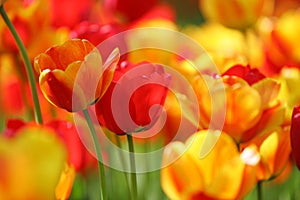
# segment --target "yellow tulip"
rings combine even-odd
[[[33,126],[27,126],[18,130],[15,137],[9,138],[0,137],[0,164],[1,168],[0,173],[0,198],[4,199],[25,200],[23,199],[40,200],[38,199],[53,200],[55,197],[55,188],[58,183],[61,172],[63,171],[66,160],[66,150],[63,144],[52,130],[42,127],[31,125]]]
[[[163,164],[167,164],[161,171],[161,180],[162,188],[169,198],[174,199],[197,199],[201,198],[214,199],[241,199],[256,185],[256,166],[260,159],[259,155],[255,148],[247,148],[240,154],[235,143],[230,136],[222,132],[218,141],[210,153],[204,158],[199,158],[199,153],[204,141],[205,137],[208,132],[206,129],[198,132],[189,138],[186,143],[176,142],[170,143],[166,148],[163,155]]]

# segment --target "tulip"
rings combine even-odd
[[[223,1],[221,0],[199,0],[199,7],[203,14],[207,19],[219,22],[222,24],[231,28],[245,29],[246,28],[253,25],[259,17],[263,15],[266,11],[265,8],[269,7],[272,3],[272,1],[264,0],[238,0],[240,1],[232,0]]]
[[[97,117],[100,124],[106,127],[116,134],[121,134],[150,129],[158,119],[161,113],[168,91],[167,87],[170,82],[170,76],[164,70],[162,66],[149,63],[141,63],[134,65],[124,60],[116,69],[113,80],[107,91],[101,99],[95,104]]]
[[[269,133],[267,137],[263,140],[259,146],[259,152],[261,157],[261,161],[260,166],[258,172],[258,180],[267,180],[271,178],[274,178],[278,176],[283,172],[287,165],[289,161],[291,150],[289,131],[289,129],[287,128],[278,128],[278,129]]]
[[[170,143],[165,149],[163,155],[163,167],[161,171],[161,183],[163,190],[169,198],[174,199],[241,199],[256,185],[256,166],[260,158],[258,153],[255,148],[247,148],[240,154],[237,149],[237,147],[232,138],[225,133],[221,133],[220,138],[210,153],[205,157],[200,159],[199,153],[204,141],[206,134],[214,134],[203,129],[190,137],[185,143],[177,142]]]
[[[265,61],[264,70],[271,75],[280,73],[281,69],[286,66],[291,67],[300,67],[300,57],[299,48],[296,41],[299,41],[300,27],[299,29],[298,23],[300,19],[300,10],[291,10],[286,12],[279,17],[274,19],[264,19],[259,27],[263,40],[265,52]]]
[[[178,30],[176,23],[167,17],[165,18],[158,16],[153,15],[146,18],[142,18],[135,23],[130,26],[129,34],[126,34],[126,40],[128,49],[137,49],[128,54],[128,61],[135,63],[146,61],[154,63],[158,63],[163,64],[170,66],[172,60],[174,56],[174,53],[165,50],[175,49],[176,43],[173,42],[177,39],[173,32]]]
[[[51,103],[70,112],[75,112],[85,109],[102,97],[111,81],[114,73],[115,66],[119,59],[119,54],[117,49],[109,56],[106,63],[102,65],[101,55],[98,51],[91,43],[86,40],[73,39],[66,42],[60,46],[55,46],[49,49],[44,53],[37,56],[34,61],[35,70],[39,75],[39,81],[41,89],[46,99]]]
[[[65,148],[67,149],[67,153],[68,165],[75,169],[77,171],[83,172],[86,167],[92,162],[94,158],[92,156],[86,149],[81,140],[78,134],[74,125],[70,122],[56,120],[45,124],[43,126],[54,131],[55,133],[64,144]],[[3,133],[4,137],[13,138],[20,134],[20,130],[28,125],[24,121],[16,119],[12,119],[7,121],[6,128]]]
[[[251,69],[240,65],[236,65],[231,68],[222,75],[221,79],[216,79],[213,77],[205,75],[196,78],[193,83],[193,86],[198,98],[200,111],[201,115],[200,120],[200,125],[205,128],[209,128],[210,120],[212,114],[211,103],[212,102],[210,94],[214,91],[214,95],[217,95],[220,84],[224,84],[226,97],[226,113],[223,130],[229,134],[235,139],[237,143],[249,141],[257,135],[262,134],[279,125],[284,121],[284,109],[278,100],[277,96],[278,96],[280,85],[274,80],[264,77],[260,72],[255,69]]]
[[[139,18],[148,11],[152,8],[157,4],[158,0],[148,0],[141,2],[143,1],[135,0],[105,0],[104,3],[104,5],[105,7],[113,12],[116,12],[122,15],[122,17],[126,20],[131,21],[135,20]]]
[[[26,126],[18,130],[15,137],[11,138],[0,137],[0,164],[1,168],[0,173],[1,178],[0,181],[0,199],[12,199],[17,200],[30,199],[34,200],[41,199],[55,199],[55,188],[59,181],[59,177],[63,171],[66,160],[66,150],[63,144],[55,134],[55,132],[50,129],[36,125],[27,124]]]
[[[110,23],[112,24],[102,24],[90,23],[86,21],[81,23],[74,27],[74,29],[70,32],[71,38],[75,38],[86,39],[96,46],[105,40],[117,34],[122,31],[123,28],[119,24],[115,23],[116,24]]]
[[[294,108],[292,118],[292,123],[290,133],[291,141],[292,155],[299,170],[300,170],[300,149],[299,151],[300,143],[300,107],[298,106]]]
[[[76,0],[77,1],[70,0],[66,0],[62,2],[57,0],[51,0],[50,3],[50,14],[52,25],[56,27],[65,26],[72,28],[73,27],[77,24],[84,20],[87,20],[90,12],[93,6],[93,1],[89,0],[84,1]]]
[[[207,22],[209,23],[205,23],[200,27],[188,26],[182,31],[186,34],[195,40],[205,49],[220,71],[222,73],[229,69],[231,67],[236,64],[242,64],[244,65],[249,64],[252,66],[262,66],[265,60],[264,53],[261,40],[257,35],[251,32],[247,32],[247,37],[245,37],[241,31],[222,26],[221,24]]]
[[[127,52],[127,46],[125,40],[125,35],[123,34],[116,35],[125,29],[120,25],[121,24],[115,23],[102,24],[90,23],[86,21],[79,24],[72,30],[70,34],[72,39],[73,38],[85,39],[89,41],[94,45],[97,46],[103,60],[107,58],[114,49],[117,48],[119,49],[121,53],[123,52]],[[123,60],[126,56],[126,54],[122,54],[122,58]]]
[[[294,106],[300,104],[300,93],[296,92],[297,88],[297,87],[300,83],[300,72],[299,68],[291,67],[283,67],[281,71],[279,78],[278,78],[281,83],[281,87],[279,95],[281,101],[285,103],[286,107],[286,114],[285,119],[286,123],[290,124],[291,123]]]

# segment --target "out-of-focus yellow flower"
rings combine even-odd
[[[263,133],[274,127],[280,125],[284,119],[284,110],[277,97],[280,86],[275,80],[268,78],[264,78],[260,80],[256,80],[251,83],[252,79],[247,80],[247,76],[252,77],[256,75],[251,75],[251,69],[249,74],[241,78],[235,75],[228,75],[224,74],[222,78],[216,79],[210,76],[204,75],[201,77],[197,77],[194,81],[193,86],[198,98],[201,115],[200,120],[200,125],[205,128],[208,128],[211,122],[212,110],[212,101],[211,92],[218,93],[218,88],[223,85],[226,95],[226,113],[224,125],[224,131],[231,135],[235,140],[237,142],[245,142],[251,139],[255,136]],[[239,68],[242,66],[237,66],[235,67]]]
[[[249,64],[252,66],[262,66],[264,62],[264,55],[261,42],[257,36],[253,33],[251,31],[247,32],[246,37],[240,31],[227,28],[219,24],[215,23],[206,23],[200,27],[196,27],[190,26],[184,29],[183,28],[183,32],[198,42],[200,46],[204,48],[212,59],[220,71],[223,72],[235,64]]]
[[[290,59],[298,63],[300,63],[300,49],[299,44],[298,46],[296,42],[300,40],[300,29],[299,25],[300,15],[300,9],[295,11],[286,12],[282,17],[280,17],[275,26],[274,33],[273,33],[276,40],[278,38],[277,43],[278,41],[281,49],[282,47],[285,54],[286,55],[288,55]]]
[[[300,10],[290,10],[278,18],[273,18],[271,19],[267,18],[263,18],[258,25],[258,29],[263,39],[264,46],[265,52],[265,63],[264,70],[271,75],[280,73],[281,69],[286,66],[293,67],[300,67],[300,48],[297,44],[300,39],[300,29],[299,25],[300,15]]]
[[[183,200],[186,199],[199,199],[203,198],[212,199],[241,199],[256,185],[256,165],[260,159],[258,152],[253,148],[247,148],[240,154],[237,149],[237,147],[232,138],[225,133],[221,133],[220,137],[213,149],[205,158],[201,159],[200,160],[199,153],[204,141],[206,134],[212,134],[205,130],[195,134],[188,139],[185,144],[178,142],[170,143],[165,149],[163,157],[163,163],[173,162],[161,170],[161,180],[162,188],[169,198],[176,200],[177,199]]]
[[[277,78],[280,82],[282,86],[281,87],[279,95],[280,100],[285,103],[286,111],[286,115],[285,119],[286,123],[290,123],[292,116],[293,107],[300,104],[300,93],[294,91],[297,91],[300,83],[300,70],[297,68],[292,68],[284,67]]]
[[[173,21],[167,19],[161,18],[153,18],[149,19],[143,19],[139,21],[131,27],[132,32],[127,36],[127,41],[128,49],[135,49],[135,51],[130,52],[127,59],[133,63],[136,63],[145,61],[169,65],[170,61],[173,57],[173,53],[166,51],[163,49],[159,49],[159,46],[163,45],[167,50],[174,49],[173,44],[174,46],[174,37],[171,33],[171,31],[175,31],[178,29],[176,25]],[[146,29],[151,28],[153,29]],[[166,31],[169,30],[170,32]],[[153,47],[155,48],[148,48]]]
[[[73,112],[83,110],[103,96],[104,93],[107,89],[113,77],[115,67],[119,59],[119,53],[117,49],[109,56],[106,63],[102,64],[101,56],[99,52],[91,43],[86,40],[73,39],[66,42],[63,45],[50,48],[46,52],[39,55],[35,58],[34,65],[36,71],[39,75],[39,82],[43,93],[47,100],[53,104],[70,112]]]
[[[220,23],[231,28],[244,29],[254,24],[258,18],[262,15],[268,10],[269,14],[272,9],[273,0],[238,0],[240,1],[233,0],[229,0],[225,1],[221,0],[199,0],[199,5],[200,9],[205,17],[210,20],[219,22]]]
[[[60,179],[58,184],[56,187],[56,192],[55,190],[56,198],[56,199],[61,200],[67,200],[69,197],[71,193],[74,180],[75,176],[75,170],[74,166],[72,166],[66,165],[65,169],[62,173],[60,177]]]
[[[0,199],[7,199],[22,200],[26,199],[37,200],[41,199],[52,200],[55,198],[55,188],[59,180],[60,175],[64,168],[64,165],[66,161],[66,150],[64,146],[56,135],[52,130],[34,125],[27,126],[19,130],[15,137],[11,138],[7,138],[1,137],[0,140],[0,189]]]

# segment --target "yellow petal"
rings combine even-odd
[[[252,127],[257,123],[260,118],[262,111],[261,97],[257,91],[249,86],[249,85],[244,83],[241,79],[237,78],[228,78],[233,80],[228,80],[233,82],[234,83],[226,88],[226,94],[227,96],[226,101],[227,101],[225,126],[224,127],[224,131],[231,135],[236,141],[240,141],[241,137],[244,132]]]
[[[72,188],[75,176],[75,168],[72,166],[65,165],[65,170],[64,170],[61,175],[60,178],[58,185],[57,184],[55,192],[56,195],[56,199],[61,200],[67,200],[69,197],[72,190]]]
[[[163,164],[172,163],[169,165],[161,169],[161,184],[164,191],[170,198],[176,200],[187,199],[188,196],[193,194],[197,192],[202,189],[202,175],[198,169],[197,163],[195,161],[193,157],[186,152],[186,146],[182,143],[178,142],[174,142],[166,146],[163,157]]]
[[[252,88],[256,89],[259,93],[261,97],[262,110],[268,108],[273,105],[274,105],[274,101],[275,101],[279,93],[280,88],[280,84],[278,83],[274,80],[269,78],[266,78],[252,85]]]

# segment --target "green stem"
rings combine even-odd
[[[135,161],[134,152],[134,148],[132,136],[131,134],[127,134],[128,145],[130,154],[130,161],[131,173],[131,177],[132,195],[132,199],[135,200],[137,199],[137,185],[136,170]]]
[[[95,130],[91,119],[87,109],[86,109],[82,111],[86,120],[92,136],[98,162],[99,174],[100,182],[101,194],[101,198],[102,200],[106,200],[107,199],[106,188],[105,174],[102,155],[101,152],[100,146],[97,135]]]
[[[145,160],[145,162],[147,171],[145,175],[145,182],[148,183],[152,183],[152,172],[150,172],[150,168],[149,168],[151,163],[151,159],[150,161],[147,157]],[[144,145],[145,150],[144,154],[145,153],[151,152],[151,142],[147,141],[146,142]],[[149,188],[148,184],[143,184],[143,187],[144,185],[142,192],[143,190],[143,199],[147,199],[146,194],[147,196],[147,190],[149,190]]]
[[[126,163],[123,155],[121,151],[122,149],[122,145],[119,137],[120,137],[119,135],[115,134],[114,133],[117,145],[120,149],[121,150],[117,152],[119,152],[119,156],[121,160],[121,163],[124,167]],[[130,190],[130,189],[128,177],[126,172],[124,172],[125,180],[126,178],[126,183],[128,190],[129,192]],[[123,169],[122,171],[124,171]]]
[[[263,199],[262,196],[262,183],[260,180],[257,184],[257,200],[262,200]]]
[[[42,124],[43,123],[40,106],[38,96],[35,79],[33,69],[31,65],[31,63],[26,51],[25,47],[17,32],[5,11],[3,5],[1,5],[0,8],[0,12],[3,19],[13,36],[16,42],[22,56],[23,57],[29,83],[32,95],[34,106],[35,121],[40,124]]]

